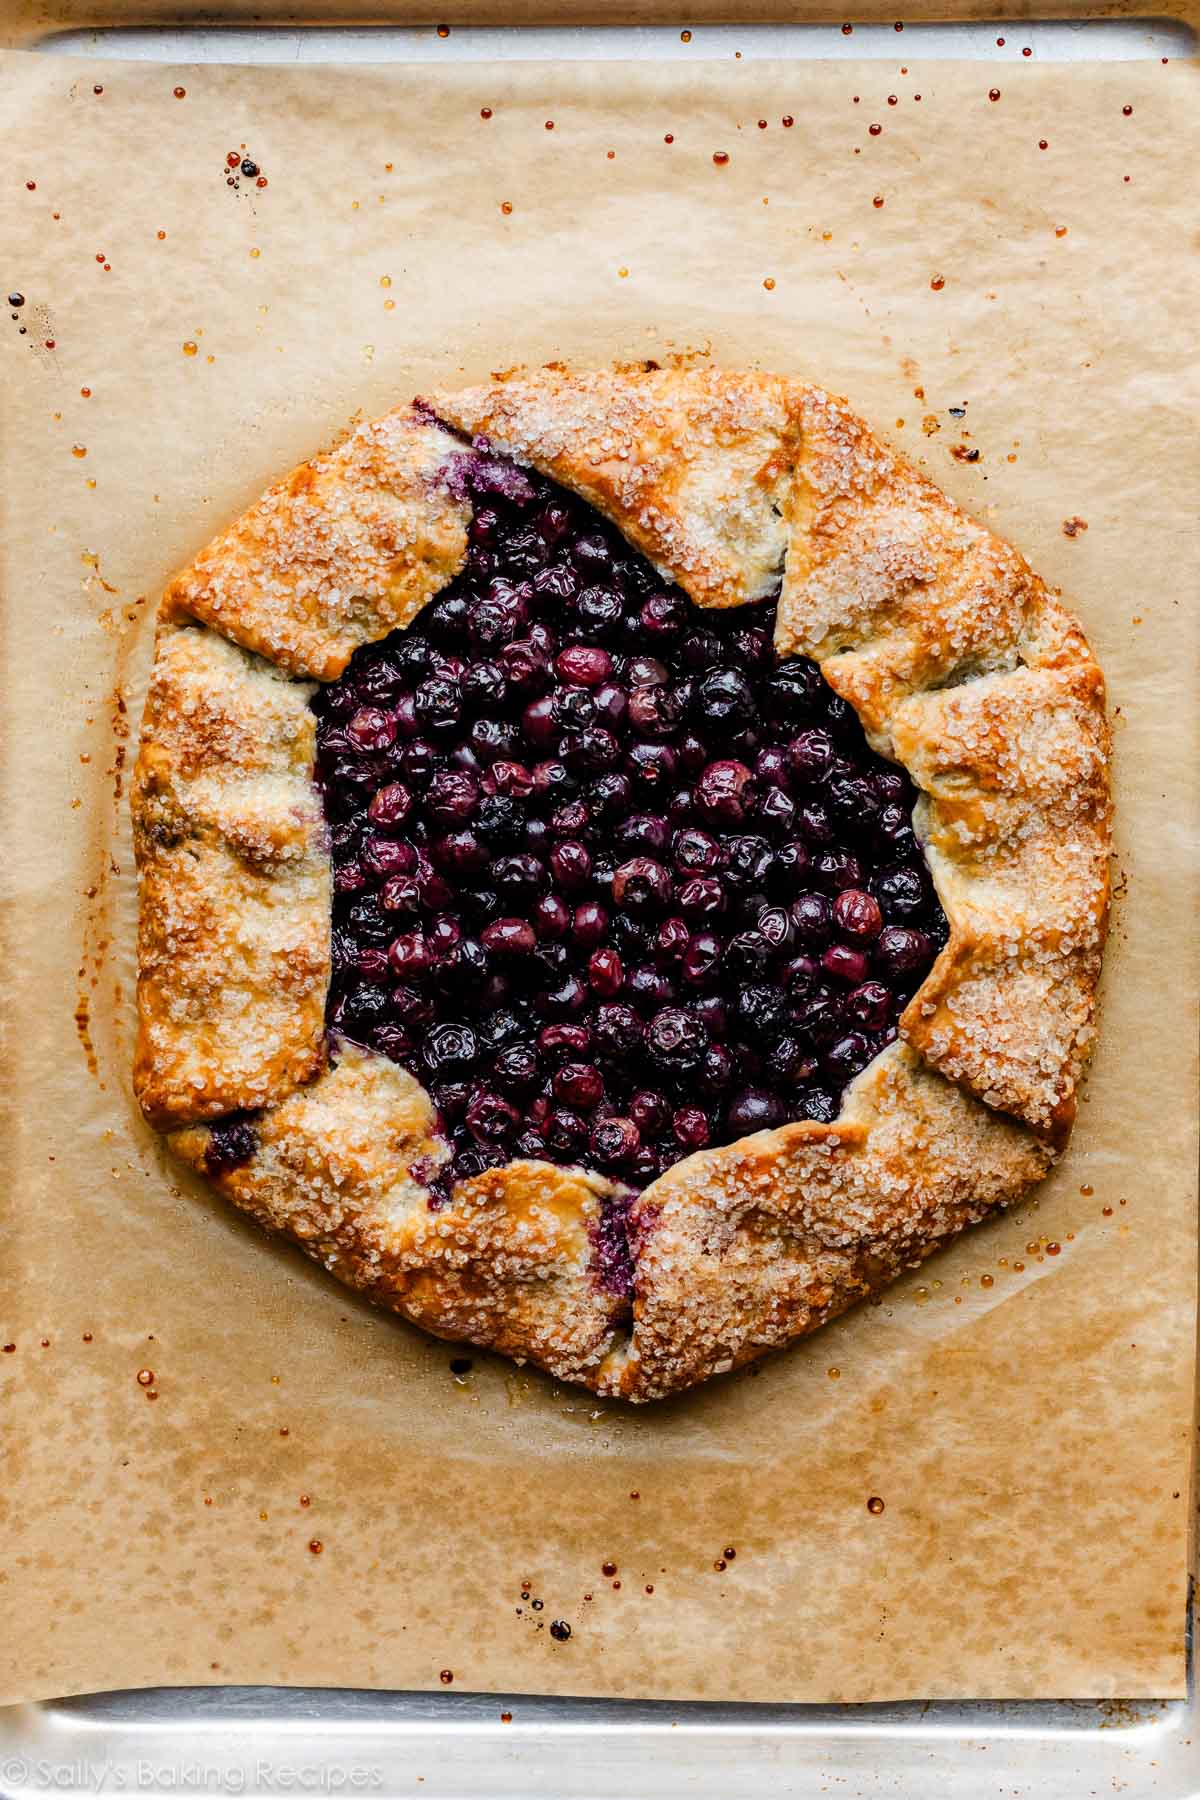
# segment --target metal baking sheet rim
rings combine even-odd
[[[650,1800],[685,1795],[747,1800],[759,1795],[808,1797],[832,1792],[856,1800],[887,1794],[898,1800],[982,1800],[993,1794],[1019,1800],[1068,1800],[1118,1792],[1154,1800],[1200,1800],[1200,1706],[1192,1673],[1194,1591],[1188,1599],[1189,1697],[1175,1701],[994,1701],[792,1706],[587,1700],[513,1694],[438,1694],[302,1688],[157,1688],[0,1707],[0,1800],[30,1800],[47,1792],[266,1796],[423,1793],[430,1800]],[[323,31],[322,55],[337,61],[337,34]],[[197,29],[219,28],[220,17],[209,12]]]
[[[1073,1799],[1117,1792],[1149,1800],[1187,1800],[1200,1792],[1200,1733],[1194,1692],[1179,1702],[995,1702],[861,1706],[758,1706],[276,1688],[145,1689],[0,1710],[0,1791],[7,1800],[29,1800],[50,1790],[147,1795],[427,1795],[433,1800],[672,1800],[704,1795],[729,1800],[836,1793],[852,1800],[898,1795],[901,1800]]]

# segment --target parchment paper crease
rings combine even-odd
[[[109,65],[10,53],[2,71],[4,286],[27,300],[0,318],[5,645],[4,784],[8,1149],[0,1566],[3,1698],[152,1683],[268,1682],[473,1689],[772,1700],[1182,1693],[1194,1328],[1195,288],[1185,250],[1195,225],[1196,91],[1192,66],[762,65],[451,66],[334,72]],[[1121,824],[1119,887],[1101,1046],[1070,1156],[1035,1204],[970,1236],[888,1295],[763,1368],[671,1405],[629,1413],[480,1357],[456,1379],[450,1349],[369,1311],[185,1182],[135,1116],[128,1093],[133,906],[124,780],[147,668],[153,602],[166,577],[271,479],[345,426],[427,385],[557,356],[587,363],[707,348],[721,361],[805,372],[841,392],[1031,558],[1080,612],[1112,682]],[[267,175],[226,185],[234,150]]]

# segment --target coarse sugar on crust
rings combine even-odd
[[[354,649],[406,624],[460,569],[466,549],[467,504],[453,493],[451,474],[460,446],[447,432],[410,407],[399,407],[379,420],[360,424],[338,447],[296,468],[215,540],[167,587],[166,605],[175,612],[200,619],[291,673],[330,681],[342,672]]]
[[[204,627],[161,621],[132,788],[135,851],[140,875],[138,1030],[133,1072],[135,1092],[148,1118],[159,1128],[271,1105],[322,1067],[325,996],[329,977],[330,878],[325,823],[311,779],[315,723],[307,702],[312,687],[290,682],[271,665]]]
[[[797,525],[780,602],[778,641],[817,658],[826,681],[855,707],[874,745],[903,764],[923,793],[914,820],[951,927],[950,941],[903,1017],[900,1032],[936,1066],[993,1105],[1062,1140],[1074,1116],[1076,1090],[1094,1030],[1093,1015],[1108,913],[1111,830],[1104,682],[1081,629],[1015,550],[986,531],[832,397],[811,389],[806,400]]]
[[[264,1227],[287,1234],[334,1276],[438,1336],[468,1342],[536,1363],[566,1380],[589,1381],[618,1338],[629,1302],[604,1288],[596,1267],[595,1228],[611,1185],[598,1176],[545,1163],[518,1162],[459,1184],[448,1207],[430,1211],[427,1187],[446,1157],[428,1096],[415,1078],[385,1058],[342,1043],[321,1076],[260,1116],[250,1157],[225,1173],[211,1174],[211,1130],[194,1126],[171,1135],[172,1149]]]
[[[906,701],[892,723],[897,749],[923,791],[915,823],[951,926],[950,941],[901,1020],[901,1034],[935,1066],[989,1103],[1062,1140],[1075,1114],[1075,1093],[1093,1038],[1095,996],[1107,926],[1111,827],[1108,782],[1109,741],[1100,671],[1089,661],[1062,668],[1018,670]]]
[[[459,1184],[446,1210],[428,1210],[426,1184],[444,1157],[427,1097],[415,1079],[387,1060],[344,1044],[322,1077],[261,1116],[254,1153],[239,1167],[212,1177],[206,1126],[173,1133],[172,1149],[257,1222],[289,1236],[336,1277],[434,1333],[536,1363],[553,1374],[632,1401],[652,1401],[744,1364],[812,1330],[914,1266],[966,1226],[1018,1197],[1051,1167],[1054,1151],[1026,1128],[985,1107],[896,1043],[858,1077],[836,1124],[799,1123],[689,1157],[659,1179],[633,1204],[628,1230],[635,1272],[632,1302],[604,1285],[595,1231],[610,1184],[584,1171],[520,1161]]]
[[[1050,1168],[1054,1153],[1027,1129],[986,1107],[929,1068],[907,1047],[894,1043],[849,1088],[835,1124],[797,1123],[688,1158],[666,1173],[635,1202],[629,1221],[636,1273],[633,1333],[600,1371],[599,1390],[638,1400],[654,1399],[756,1359],[774,1347],[810,1332],[921,1261],[965,1227],[1018,1197]]]
[[[699,605],[730,606],[759,599],[777,589],[787,548],[786,516],[799,444],[798,385],[775,376],[700,368],[652,368],[578,374],[554,367],[460,392],[433,391],[427,401],[436,414],[464,431],[485,436],[496,449],[556,479],[606,514],[667,578],[678,583]]]

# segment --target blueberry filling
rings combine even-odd
[[[946,925],[912,828],[913,790],[903,772],[870,752],[855,714],[805,658],[775,659],[773,602],[716,613],[694,608],[585,503],[477,445],[454,472],[473,509],[465,570],[407,629],[356,653],[342,677],[319,692],[317,775],[331,832],[334,881],[329,1028],[396,1060],[428,1086],[453,1155],[437,1183],[436,1205],[455,1181],[520,1156],[590,1166],[636,1190],[687,1153],[794,1119],[833,1120],[845,1086],[895,1034],[897,1017],[946,939]],[[607,1280],[623,1291],[629,1275],[622,1206],[607,1209],[598,1234]],[[243,1159],[242,1124],[226,1122],[210,1153],[226,1168]]]
[[[211,1127],[203,1158],[207,1173],[214,1177],[226,1174],[249,1161],[256,1152],[258,1140],[251,1115],[243,1113],[232,1113],[214,1123]]]

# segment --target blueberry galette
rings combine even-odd
[[[355,432],[270,491],[169,586],[163,605],[133,798],[141,887],[137,1094],[150,1121],[239,1208],[295,1239],[334,1274],[437,1335],[493,1347],[607,1394],[656,1399],[809,1332],[1044,1176],[1066,1140],[1090,1038],[1108,904],[1109,795],[1102,677],[1078,625],[1027,566],[826,393],[790,379],[701,368],[648,366],[586,375],[548,369],[423,399]]]

